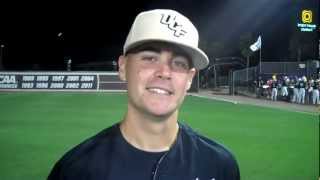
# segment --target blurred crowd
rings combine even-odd
[[[257,95],[258,98],[265,97],[273,101],[282,100],[294,103],[303,104],[307,104],[320,105],[319,99],[320,83],[320,74],[316,74],[308,79],[306,76],[297,77],[299,76],[273,75],[270,78],[264,79],[260,76],[258,78],[255,82]]]

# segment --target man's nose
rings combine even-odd
[[[158,67],[156,71],[156,75],[158,78],[165,79],[171,79],[172,71],[172,70],[169,58],[165,57],[162,57],[167,59],[161,59],[161,61],[158,65]]]

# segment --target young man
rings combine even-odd
[[[240,179],[238,165],[232,154],[224,147],[196,133],[189,127],[178,122],[178,111],[191,84],[195,71],[208,66],[208,59],[204,52],[198,48],[198,32],[192,23],[184,16],[174,10],[152,10],[139,14],[134,21],[124,46],[124,54],[118,58],[120,79],[127,82],[128,94],[128,107],[127,112],[121,122],[103,131],[82,143],[69,152],[55,165],[48,178],[50,180],[78,180],[82,179],[103,180],[160,180],[236,180]]]

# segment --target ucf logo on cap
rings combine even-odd
[[[160,22],[162,24],[167,25],[170,30],[174,31],[174,36],[179,37],[184,35],[187,33],[183,28],[182,30],[183,26],[179,24],[176,20],[176,16],[173,16],[169,14],[162,14],[162,16]]]

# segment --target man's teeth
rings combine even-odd
[[[154,88],[149,88],[148,90],[154,93],[166,95],[169,95],[171,93],[167,91],[162,89]]]

